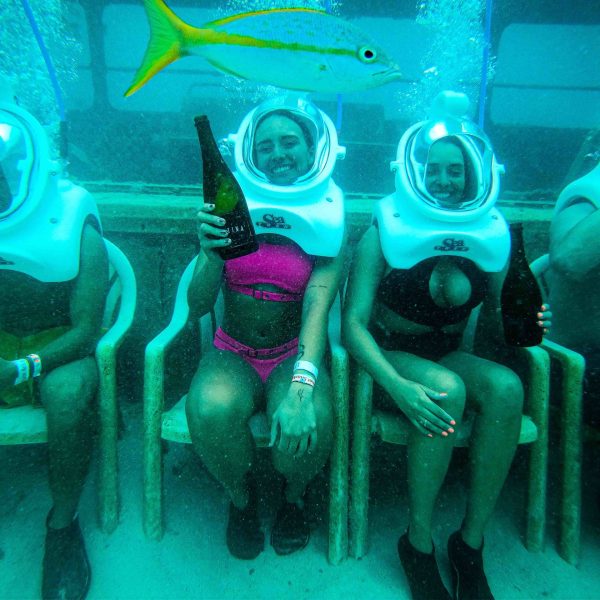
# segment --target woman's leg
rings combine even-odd
[[[467,408],[476,412],[470,444],[470,479],[466,514],[461,531],[464,541],[473,548],[480,548],[483,542],[483,532],[494,508],[507,475],[517,447],[521,421],[523,401],[523,391],[520,379],[513,371],[501,365],[464,352],[454,352],[442,359],[442,363],[461,377],[467,389]]]
[[[231,352],[214,349],[203,358],[194,377],[187,397],[186,412],[191,437],[195,449],[212,475],[225,487],[234,505],[241,509],[245,507],[249,499],[245,477],[251,468],[255,457],[255,445],[248,423],[260,401],[262,390],[262,383],[256,371],[239,356]]]
[[[286,488],[285,495],[288,502],[293,503],[300,500],[307,485],[321,470],[329,457],[332,441],[333,416],[331,383],[329,375],[325,369],[321,369],[312,399],[315,409],[317,436],[317,447],[311,448],[300,457],[295,457],[273,448],[273,463],[277,471],[281,473],[286,479]],[[267,382],[267,413],[270,424],[273,415],[288,393],[296,357],[290,357],[279,365],[271,374]]]
[[[297,457],[285,453],[274,447],[272,451],[273,462],[276,470],[284,476],[286,481],[285,498],[277,513],[271,534],[271,543],[277,554],[286,555],[304,548],[310,539],[310,529],[304,508],[303,497],[306,486],[323,467],[327,460],[330,452],[332,441],[333,413],[331,401],[332,396],[330,376],[325,369],[321,369],[318,380],[313,392],[312,401],[315,410],[317,443],[302,455]],[[275,369],[267,381],[267,412],[270,423],[275,412],[289,392],[295,357],[290,357]]]
[[[98,384],[98,371],[94,358],[88,358],[64,365],[52,371],[41,380],[41,398],[47,414],[49,461],[49,479],[53,502],[53,509],[49,525],[56,528],[65,527],[71,523],[75,515],[89,466],[93,442],[93,430],[96,416],[94,402]]]
[[[77,507],[88,470],[92,450],[93,432],[96,419],[95,397],[98,385],[98,369],[93,356],[54,369],[42,379],[40,389],[42,402],[46,409],[48,430],[49,480],[53,503],[53,507],[48,516],[47,521],[42,580],[42,597],[47,598],[84,598],[90,583],[91,571],[77,515]]]
[[[414,548],[428,554],[433,550],[431,536],[433,511],[438,493],[445,477],[453,448],[453,433],[445,437],[436,434],[433,438],[425,436],[414,428],[409,437],[407,452],[407,466],[409,501],[409,539]],[[389,361],[404,378],[424,385],[438,392],[445,392],[449,395],[437,403],[460,425],[465,401],[465,388],[460,378],[444,367],[436,363],[405,352],[386,352],[386,356]]]

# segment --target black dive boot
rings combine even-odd
[[[91,570],[77,516],[66,528],[54,529],[49,526],[52,510],[46,520],[46,535],[42,579],[42,600],[83,600],[87,595],[91,580]]]
[[[424,553],[416,549],[409,541],[408,531],[398,540],[398,554],[409,584],[411,595],[413,600],[450,600],[451,597],[444,585],[440,575],[435,556],[435,549],[430,553]]]
[[[305,509],[294,503],[288,503],[284,496],[283,502],[278,511],[275,519],[271,535],[271,544],[278,555],[287,555],[302,549],[308,544],[310,537],[310,527],[306,516]]]
[[[454,596],[455,600],[495,600],[489,587],[483,567],[483,543],[479,550],[475,550],[464,541],[459,530],[450,536],[448,544],[448,554],[451,565]]]

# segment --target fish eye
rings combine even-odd
[[[371,63],[377,60],[377,52],[373,49],[369,47],[363,47],[359,49],[358,54],[360,60],[365,63]]]

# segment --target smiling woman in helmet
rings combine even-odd
[[[243,189],[257,235],[259,250],[249,255],[225,261],[214,250],[229,243],[223,219],[211,213],[214,207],[205,204],[198,213],[198,234],[201,249],[187,297],[193,314],[199,316],[211,310],[220,287],[224,302],[224,315],[214,340],[214,350],[202,358],[189,391],[186,408],[189,427],[194,447],[212,474],[221,482],[231,499],[226,539],[231,554],[241,559],[253,559],[264,549],[264,538],[257,509],[259,493],[252,470],[255,460],[255,445],[247,422],[254,413],[265,410],[271,424],[272,461],[285,480],[284,495],[271,532],[271,543],[278,554],[289,554],[304,547],[309,542],[309,529],[303,503],[306,486],[322,468],[328,458],[332,437],[331,382],[323,361],[326,346],[328,314],[341,282],[345,241],[343,195],[330,177],[337,158],[342,155],[331,121],[312,104],[301,98],[278,97],[257,106],[243,121],[238,133],[229,137],[236,164],[236,176]]]
[[[465,406],[475,413],[470,445],[471,465],[466,514],[460,529],[449,538],[448,552],[453,574],[453,598],[493,598],[482,566],[483,531],[497,500],[515,452],[520,429],[523,392],[518,375],[496,361],[503,348],[501,324],[498,319],[499,295],[510,248],[508,229],[504,218],[495,208],[500,170],[486,135],[465,115],[468,103],[464,94],[442,94],[431,119],[409,128],[400,141],[392,168],[396,174],[396,193],[379,201],[374,210],[373,223],[358,244],[348,283],[343,321],[343,336],[350,354],[372,375],[378,387],[373,401],[385,410],[401,412],[412,425],[408,448],[409,526],[398,542],[398,553],[414,598],[450,598],[438,571],[432,540],[433,509],[452,454],[456,429],[460,425]],[[475,352],[461,348],[462,337],[472,310],[481,305],[482,327]],[[549,313],[540,313],[540,327],[549,327]]]

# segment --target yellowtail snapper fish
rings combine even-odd
[[[401,78],[398,66],[365,34],[351,23],[320,10],[301,8],[268,9],[237,14],[210,22],[201,27],[194,27],[184,22],[161,0],[143,0],[151,30],[150,40],[142,63],[125,95],[129,96],[137,91],[162,69],[183,56],[200,55],[218,70],[242,78],[293,90],[321,92],[348,92],[373,88]]]

